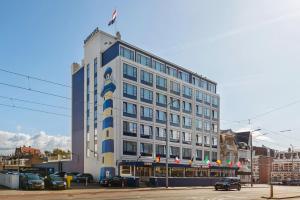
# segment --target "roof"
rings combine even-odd
[[[242,142],[247,144],[248,146],[250,138],[249,135],[250,137],[250,132],[248,131],[246,132],[236,132],[235,135],[236,135],[235,138],[237,143],[241,143]]]

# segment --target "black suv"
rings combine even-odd
[[[224,190],[237,189],[239,191],[241,190],[241,186],[240,179],[239,177],[225,177],[227,178],[223,178],[219,181],[215,183],[215,190],[223,189]]]

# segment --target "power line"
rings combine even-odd
[[[53,105],[49,104],[42,103],[34,101],[27,100],[21,99],[10,97],[0,96],[0,98],[5,99],[11,100],[13,101],[17,101],[29,103],[40,105],[45,106],[56,108],[64,109],[66,110],[70,110],[70,108],[66,107]]]
[[[5,83],[0,82],[0,85],[2,85],[15,88],[21,89],[29,91],[36,92],[42,94],[53,96],[69,100],[71,100],[71,98],[59,95],[52,93],[50,93],[42,91],[29,88],[27,88],[11,84]]]
[[[59,113],[45,111],[43,110],[34,109],[26,107],[20,106],[11,105],[5,104],[0,103],[0,106],[2,106],[16,108],[26,110],[38,112],[42,113],[51,114],[53,115],[66,117],[70,118],[71,116]]]
[[[36,77],[28,75],[15,72],[11,71],[1,68],[0,67],[0,71],[7,73],[13,74],[19,76],[24,77],[30,79],[32,79],[48,83],[60,86],[65,87],[71,88],[71,86],[65,84],[59,83],[52,81]]]

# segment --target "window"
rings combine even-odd
[[[216,97],[212,97],[212,106],[217,107],[219,106],[219,99]]]
[[[141,83],[145,84],[146,85],[153,86],[153,74],[150,73],[145,71],[141,70]]]
[[[147,56],[145,56],[139,53],[137,53],[136,57],[137,55],[136,62],[137,62],[145,66],[151,67],[151,58]]]
[[[196,115],[198,116],[202,116],[203,112],[203,107],[199,105],[196,105]]]
[[[183,127],[186,128],[190,129],[192,126],[192,119],[189,117],[184,116],[182,117],[183,121]]]
[[[153,100],[153,93],[152,91],[147,89],[141,88],[140,91],[140,95],[141,101],[145,102],[150,103],[152,104]]]
[[[203,98],[203,93],[200,91],[196,90],[196,101],[201,102],[202,102]]]
[[[190,144],[192,140],[192,134],[187,132],[182,132],[182,142],[185,144]]]
[[[167,79],[159,76],[157,74],[156,77],[156,88],[163,90],[165,90],[166,92],[167,88]]]
[[[129,65],[125,63],[123,63],[123,77],[131,80],[136,81],[137,79],[137,68],[131,65]]]
[[[152,157],[153,148],[152,144],[146,143],[141,143],[140,146],[140,150],[141,156],[150,156]]]
[[[218,125],[214,123],[212,123],[212,129],[214,133],[218,133]]]
[[[197,148],[196,153],[196,160],[201,161],[202,161],[202,150],[198,150]]]
[[[166,73],[166,68],[165,64],[162,63],[155,60],[152,61],[153,67],[153,68],[157,70],[158,71]]]
[[[214,110],[212,110],[212,118],[215,120],[219,119],[218,118],[218,111]]]
[[[210,123],[207,121],[205,121],[204,124],[204,129],[207,133],[208,132],[211,130]]]
[[[208,119],[210,119],[210,115],[211,113],[210,109],[205,107],[204,110],[204,117]]]
[[[180,140],[180,132],[176,130],[170,130],[170,134],[169,137],[171,142],[177,142],[177,144]]]
[[[192,96],[192,88],[186,87],[188,86],[183,85],[183,96],[187,98],[190,98],[191,100]]]
[[[145,138],[152,139],[153,135],[153,127],[151,126],[141,124],[140,127],[140,136],[141,138]]]
[[[186,148],[182,148],[182,158],[185,159],[191,159],[192,157],[192,153],[191,149]]]
[[[212,83],[208,83],[208,85],[206,86],[208,86],[207,90],[211,92],[216,93],[216,85]]]
[[[202,139],[202,135],[198,134],[196,136],[196,145],[201,146],[203,142]]]
[[[136,118],[137,112],[136,105],[131,103],[123,102],[123,115],[128,117],[132,117]]]
[[[178,77],[177,73],[177,69],[173,68],[174,67],[169,67],[169,75],[170,75],[177,78]]]
[[[202,79],[201,80],[201,87],[205,89],[206,91],[207,89],[207,81]]]
[[[205,104],[210,105],[211,103],[211,96],[207,94],[203,94],[203,96]]]
[[[170,116],[170,123],[172,126],[176,126],[179,127],[180,125],[180,115],[178,115],[171,113]]]
[[[190,83],[190,75],[189,74],[185,72],[181,72],[181,79],[186,82],[189,83]]]
[[[88,83],[89,83],[90,73],[90,67],[88,63],[86,69]]]
[[[94,76],[96,79],[97,75],[97,58],[94,58]]]
[[[195,121],[196,127],[197,132],[198,131],[202,130],[202,120],[198,119],[196,119]]]
[[[156,139],[161,140],[165,140],[166,136],[166,129],[162,128],[156,127]]]
[[[156,105],[164,107],[166,107],[167,103],[167,96],[159,93],[156,93]]]
[[[166,112],[160,111],[161,110],[156,110],[156,122],[159,123],[165,123],[166,121]]]
[[[176,158],[176,157],[180,158],[180,148],[178,147],[170,146],[169,152],[170,156],[170,158]]]
[[[179,111],[180,109],[180,100],[178,99],[176,99],[172,97],[170,97],[170,103],[171,101],[170,105],[170,109]]]
[[[136,142],[128,141],[123,141],[123,154],[126,155],[137,155],[137,144]]]
[[[217,141],[217,137],[212,137],[212,148],[217,148],[218,142]]]
[[[123,135],[129,136],[133,136],[136,137],[137,135],[137,124],[132,122],[124,121],[123,122]]]
[[[152,121],[153,117],[153,109],[148,107],[141,106],[141,119],[144,120]]]
[[[137,99],[137,87],[134,85],[126,83],[123,83],[123,96],[129,98],[133,99]]]
[[[204,151],[204,159],[206,160],[210,160],[210,152],[208,151]]]
[[[164,145],[160,145],[156,144],[156,156],[165,157],[166,157],[166,146]]]
[[[188,102],[184,101],[183,102],[183,112],[187,113],[191,113],[192,111],[192,104]]]
[[[170,92],[174,94],[180,95],[180,84],[176,82],[172,81],[170,83]]]
[[[120,46],[120,54],[121,56],[131,60],[134,61],[134,51],[124,47]]]
[[[216,162],[217,160],[217,152],[212,152],[212,162]]]
[[[209,147],[210,145],[210,143],[209,136],[206,136],[205,134],[204,139],[204,145],[205,147]]]

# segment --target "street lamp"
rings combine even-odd
[[[250,153],[251,163],[251,187],[253,187],[253,140],[252,133],[258,131],[262,130],[260,128],[252,131],[250,131],[250,141],[251,139],[250,143],[251,142],[250,151],[251,155]]]
[[[292,155],[291,153],[292,163],[292,174],[291,178],[293,181],[294,177],[294,158],[293,160],[294,156],[294,147],[291,143],[290,145],[292,148],[291,147]]]

